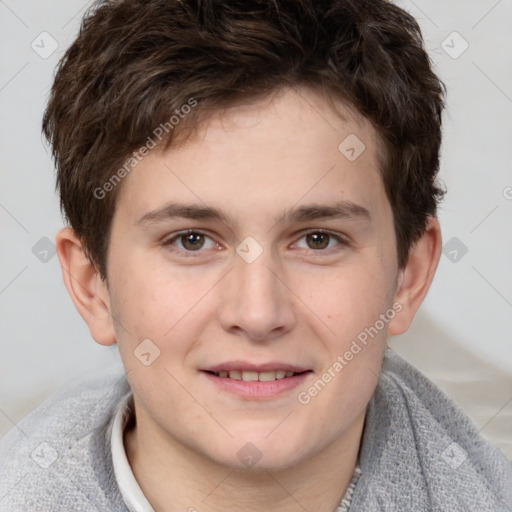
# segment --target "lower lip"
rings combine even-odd
[[[281,379],[270,381],[246,381],[220,377],[203,371],[202,373],[213,383],[220,388],[240,397],[250,399],[258,399],[273,398],[279,395],[295,388],[301,384],[312,372],[306,372]]]

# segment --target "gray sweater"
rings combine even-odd
[[[419,372],[390,350],[386,350],[383,370],[376,390],[368,407],[360,457],[362,473],[354,492],[350,512],[512,512],[512,467],[496,449],[482,438],[467,418],[447,397]],[[47,511],[127,512],[115,479],[111,457],[110,440],[113,416],[118,402],[130,389],[121,367],[116,367],[107,373],[88,378],[73,386],[60,389],[10,431],[0,442],[0,512]]]

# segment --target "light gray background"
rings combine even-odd
[[[455,236],[442,257],[433,286],[409,333],[389,341],[392,347],[426,373],[466,410],[484,436],[490,438],[512,460],[512,149],[512,1],[408,0],[397,2],[420,21],[430,55],[449,92],[443,146],[441,178],[449,190],[439,213],[445,245]],[[77,0],[0,0],[0,220],[1,234],[0,257],[0,436],[59,385],[74,377],[93,371],[117,357],[115,349],[97,346],[73,306],[62,283],[59,264],[43,238],[53,239],[62,222],[54,189],[53,165],[40,133],[41,118],[57,62],[77,33],[79,22],[89,3]],[[52,44],[59,47],[50,55]]]

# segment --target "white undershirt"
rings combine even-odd
[[[123,440],[123,436],[124,430],[130,411],[128,407],[128,403],[131,397],[131,392],[121,402],[116,412],[112,429],[111,444],[112,457],[115,476],[122,496],[130,512],[154,512],[154,510],[146,498],[134,476],[126,455]]]
[[[130,391],[121,401],[116,411],[112,428],[111,445],[112,457],[115,477],[123,499],[130,512],[155,512],[145,496],[136,480],[126,455],[123,439],[124,435],[124,430],[128,420],[133,413],[131,409],[128,405],[132,395]],[[358,480],[361,475],[361,471],[359,465],[355,467],[355,471],[349,486],[340,504],[335,512],[348,512],[354,490]]]

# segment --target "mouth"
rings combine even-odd
[[[241,398],[252,400],[275,398],[300,385],[314,370],[282,363],[271,363],[263,365],[256,365],[244,362],[231,362],[218,365],[200,371],[210,383],[214,384],[215,388]]]

